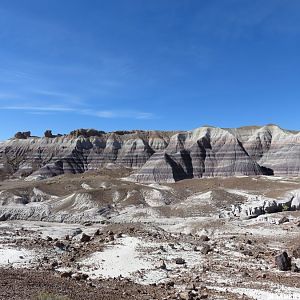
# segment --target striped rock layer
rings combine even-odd
[[[45,178],[66,173],[82,173],[89,170],[99,169],[113,165],[134,169],[131,179],[142,182],[172,182],[184,179],[219,176],[258,175],[300,176],[300,133],[284,130],[274,125],[268,125],[263,127],[245,127],[234,129],[224,129],[213,127],[203,127],[190,131],[173,132],[155,131],[130,131],[106,133],[94,130],[76,130],[67,135],[58,136],[14,138],[0,143],[0,178],[17,177]]]

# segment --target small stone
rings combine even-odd
[[[292,253],[293,257],[297,259],[300,258],[300,246],[296,248],[295,248]]]
[[[289,219],[285,216],[281,218],[278,222],[278,224],[281,224],[289,222]]]
[[[72,274],[72,272],[70,271],[66,272],[61,273],[61,278],[71,278]]]
[[[166,250],[163,245],[160,245],[159,249],[164,252],[166,252]]]
[[[164,261],[163,260],[157,263],[157,268],[160,269],[164,269],[165,270],[166,269],[166,265]]]
[[[299,273],[300,271],[300,270],[296,264],[297,263],[293,263],[292,265],[291,263],[291,272],[294,272]]]
[[[52,237],[48,236],[47,235],[46,240],[49,242],[53,241]]]
[[[204,244],[201,250],[201,253],[205,255],[209,254],[208,253],[212,251],[211,247],[207,244]]]
[[[80,242],[81,242],[85,243],[90,241],[91,239],[92,238],[88,235],[84,233],[83,233],[81,237]]]
[[[53,261],[51,264],[51,267],[54,268],[55,268],[59,265],[57,261]]]
[[[72,277],[74,279],[78,281],[81,280],[87,280],[88,276],[89,277],[87,274],[79,273],[75,273],[77,274],[73,274]]]
[[[244,250],[242,253],[247,256],[253,256],[253,252],[249,250]]]
[[[65,244],[61,241],[56,241],[54,244],[54,246],[60,249],[64,249],[65,248]]]
[[[245,277],[250,277],[249,273],[245,271],[245,272],[242,273],[242,277],[247,278]]]
[[[100,235],[100,231],[101,230],[97,229],[94,234],[94,236],[99,236]]]
[[[181,265],[185,264],[186,263],[184,259],[182,258],[177,258],[175,261],[176,264]]]
[[[174,281],[170,281],[166,283],[166,286],[170,287],[174,287],[175,284]]]
[[[84,222],[83,225],[86,226],[91,226],[92,224],[93,223],[86,221],[88,222]]]
[[[175,245],[172,243],[167,244],[169,245],[171,249],[176,249]]]
[[[199,238],[200,241],[202,241],[206,242],[210,240],[208,236],[206,235],[201,235]]]

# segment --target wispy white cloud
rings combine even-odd
[[[88,109],[80,112],[83,114],[99,117],[102,118],[122,118],[141,119],[153,119],[155,118],[154,114],[148,112],[144,112],[131,110],[97,110],[95,111]]]
[[[59,113],[73,113],[101,118],[127,118],[145,120],[154,119],[155,115],[149,112],[145,112],[130,110],[102,110],[82,109],[64,106],[0,106],[0,110],[6,110],[25,111],[32,114],[36,114]]]
[[[39,95],[43,95],[53,97],[67,98],[72,97],[72,95],[62,92],[50,90],[37,89],[33,89],[32,92]]]
[[[46,111],[53,112],[68,112],[77,111],[74,109],[69,107],[59,106],[2,106],[1,108],[0,106],[0,110],[19,110],[31,112],[32,111],[41,111],[48,112]]]
[[[0,93],[0,100],[6,100],[17,99],[18,97],[18,95],[13,93]]]

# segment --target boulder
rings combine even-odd
[[[91,240],[91,236],[88,235],[84,233],[82,233],[82,235],[80,239],[80,242],[85,243],[89,242]]]
[[[52,131],[50,130],[46,130],[44,133],[44,137],[49,138],[51,138],[55,137],[52,133]]]
[[[31,132],[29,131],[25,132],[18,132],[13,136],[17,139],[26,139],[30,137],[31,136]]]
[[[291,259],[285,251],[283,253],[275,257],[275,264],[278,268],[278,269],[282,271],[286,271],[291,270]]]

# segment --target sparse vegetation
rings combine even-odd
[[[51,293],[41,292],[43,293],[39,293],[38,296],[33,300],[71,300],[68,297],[64,296],[56,295]]]
[[[283,204],[282,207],[282,211],[289,211],[290,209],[290,208],[287,204]]]

